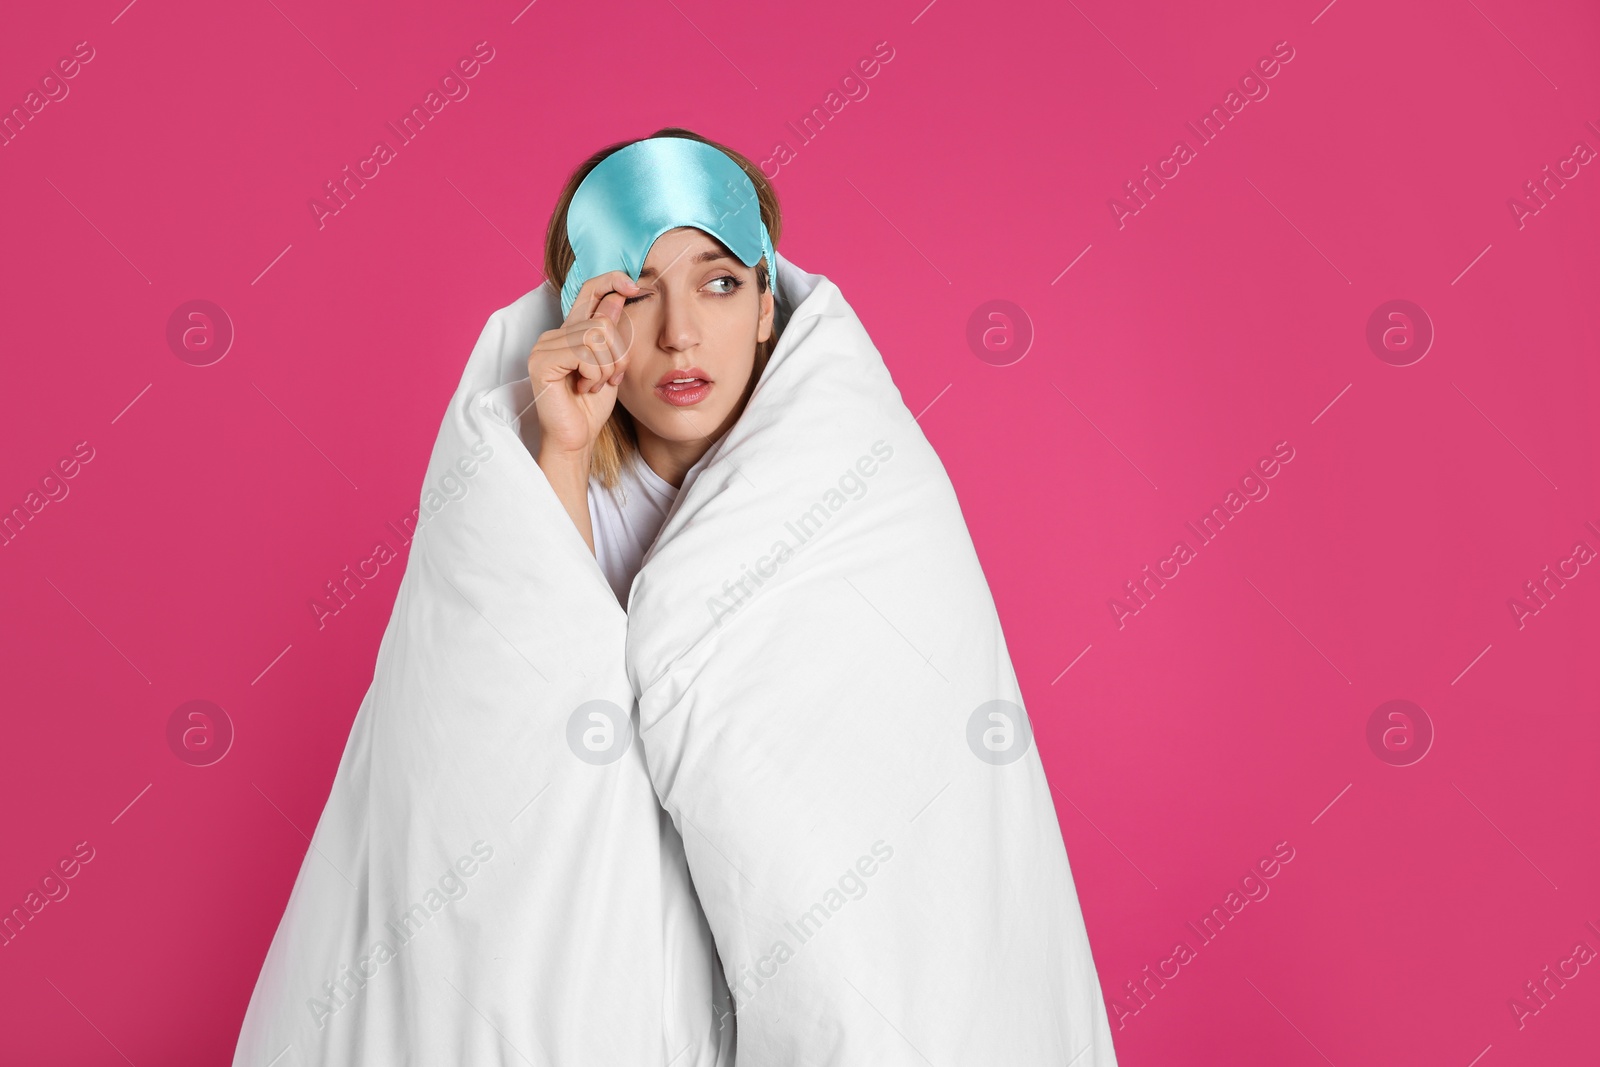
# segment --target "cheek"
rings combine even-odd
[[[649,374],[640,361],[631,363],[618,387],[618,398],[626,407],[627,402],[640,398],[652,395],[653,391]]]
[[[741,306],[736,315],[731,315],[717,325],[717,350],[723,376],[728,379],[737,379],[742,383],[753,367],[759,329],[758,306],[753,308]]]
[[[747,381],[751,359],[740,352],[739,345],[746,342],[730,340],[722,343],[714,358],[703,358],[700,362],[717,380],[716,404],[718,408],[726,408],[736,402]]]

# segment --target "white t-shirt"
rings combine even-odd
[[[597,477],[590,477],[587,496],[598,564],[625,610],[632,582],[641,566],[644,556],[660,531],[680,490],[657,475],[634,449],[624,461],[616,487],[607,489]],[[684,486],[688,486],[710,455],[710,450],[685,474]]]

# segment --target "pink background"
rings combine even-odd
[[[1123,1064],[1573,1064],[1600,1038],[1600,967],[1566,963],[1579,940],[1600,951],[1595,644],[1600,567],[1560,562],[1600,541],[1594,424],[1599,166],[1587,164],[1520,226],[1507,201],[1581,142],[1600,150],[1600,12],[1575,0],[1180,4],[909,3],[423,4],[108,0],[12,10],[0,39],[0,104],[9,112],[82,40],[95,54],[0,152],[7,229],[0,285],[0,509],[19,507],[79,441],[94,455],[0,552],[6,693],[0,905],[9,912],[82,840],[95,855],[0,955],[0,1041],[7,1064],[224,1063],[370,675],[402,569],[392,563],[320,631],[309,601],[411,512],[444,405],[486,316],[538,284],[547,214],[568,171],[600,145],[681,123],[769,162],[787,214],[780,251],[837,283],[863,318],[954,480],[998,604],[1057,804]],[[307,204],[482,40],[495,58],[322,229]],[[179,360],[165,338],[169,316],[193,298],[219,304],[237,332],[226,358],[203,368]],[[168,717],[193,698],[221,705],[237,735],[220,763],[191,767],[167,746]],[[1393,367],[1366,344],[1367,318],[1391,298],[1421,305],[1437,336],[1419,363]],[[1392,698],[1420,705],[1437,736],[1421,762],[1391,766],[1367,741],[1368,718]],[[967,346],[968,320],[990,299],[1019,305],[1036,336],[1020,362],[994,367]],[[1209,545],[1187,530],[1281,440],[1295,456]],[[1188,929],[1282,841],[1295,856],[1209,945]],[[1282,40],[1294,55],[1209,145],[1188,130]],[[1108,202],[1182,137],[1197,155],[1120,228]],[[1198,555],[1120,627],[1107,603],[1182,538]],[[810,143],[791,129],[882,43],[894,53]],[[1521,626],[1508,603],[1547,565],[1579,572]],[[1124,988],[1184,939],[1197,955],[1143,1003]],[[1508,1003],[1547,965],[1579,972],[1520,1022]]]

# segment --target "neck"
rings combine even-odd
[[[686,441],[675,441],[660,437],[641,424],[636,425],[638,448],[641,457],[654,473],[675,488],[680,488],[689,469],[703,457],[715,443],[715,438],[703,438]]]

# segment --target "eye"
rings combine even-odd
[[[718,295],[729,296],[736,292],[745,284],[743,280],[737,278],[731,275],[724,275],[714,279],[707,283],[709,285],[715,285],[719,283],[729,283],[729,288],[718,291]]]
[[[625,306],[633,304],[645,298],[651,294],[647,292],[632,298],[625,298]]]

